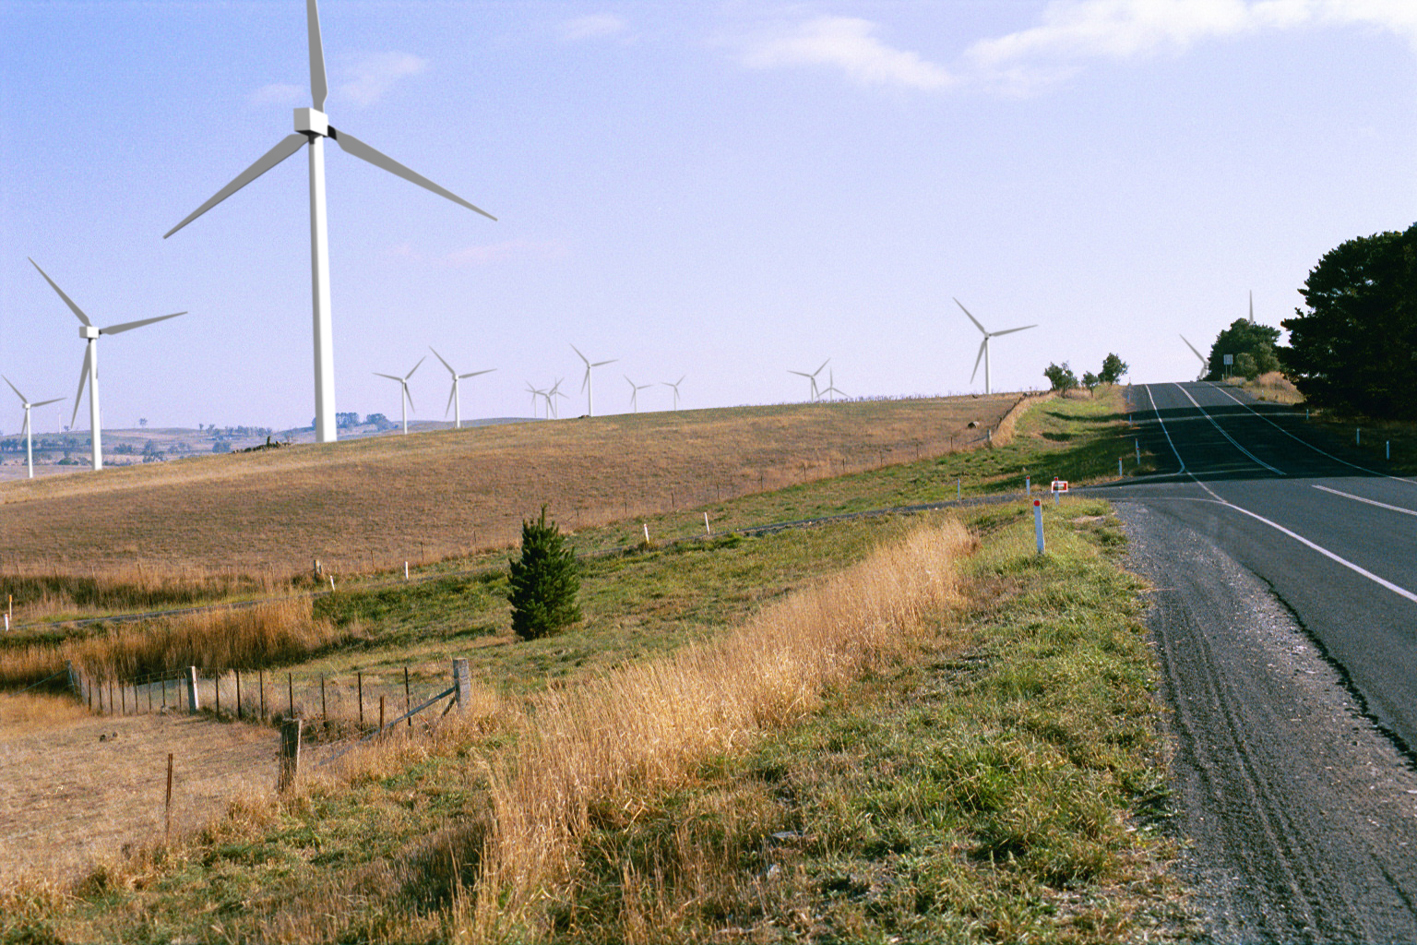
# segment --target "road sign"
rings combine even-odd
[[[1051,491],[1056,493],[1067,492],[1069,491],[1069,485],[1068,481],[1057,479],[1056,478],[1052,480],[1051,487]]]
[[[1223,364],[1226,366],[1232,366],[1234,362],[1234,354],[1223,354]]]

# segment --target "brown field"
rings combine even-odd
[[[566,527],[578,528],[632,516],[689,508],[727,498],[946,452],[978,439],[1004,417],[1019,395],[987,397],[790,405],[659,413],[515,424],[353,440],[333,446],[298,445],[267,452],[203,456],[174,462],[0,484],[0,568],[10,574],[130,575],[138,568],[162,573],[288,575],[307,570],[315,557],[336,573],[365,572],[514,544],[523,518],[532,516],[543,502]]]

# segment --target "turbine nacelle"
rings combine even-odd
[[[294,131],[308,135],[329,136],[329,124],[327,115],[318,109],[306,107],[294,109]]]
[[[89,340],[94,340],[98,338],[101,333],[101,329],[97,326],[91,325],[83,325],[79,326],[79,337]]]

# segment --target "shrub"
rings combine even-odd
[[[542,505],[539,520],[524,520],[522,526],[522,550],[520,560],[511,560],[508,597],[512,607],[512,629],[524,640],[552,635],[582,618],[577,599],[580,585],[579,570],[573,550],[567,547],[556,523],[546,521],[546,505]]]

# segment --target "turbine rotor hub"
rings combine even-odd
[[[100,334],[100,330],[97,326],[89,325],[81,325],[79,328],[80,337],[90,340],[97,339]]]

